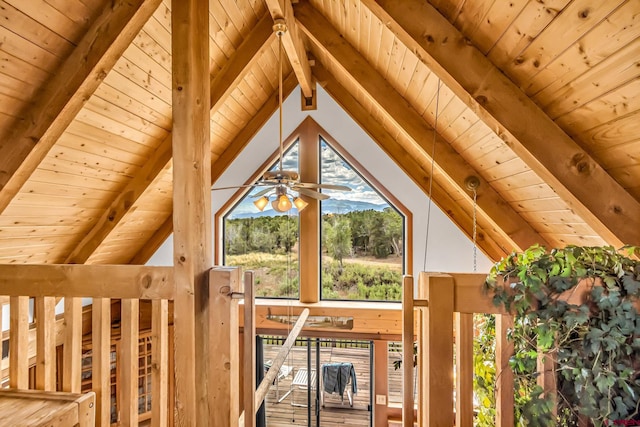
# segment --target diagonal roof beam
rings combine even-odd
[[[320,63],[316,62],[313,71],[317,81],[329,94],[360,126],[380,147],[407,175],[425,194],[429,194],[430,173],[419,161],[400,146],[395,139],[376,118],[371,115]],[[467,236],[472,239],[473,227],[473,220],[462,205],[452,198],[446,189],[442,187],[436,178],[433,183],[432,189],[433,195],[432,199]],[[504,238],[494,229],[484,221],[480,220],[478,225],[477,240],[478,247],[491,259],[496,261],[509,254],[505,249]]]
[[[266,4],[273,19],[284,19],[286,24],[287,30],[282,36],[282,42],[290,63],[299,82],[304,97],[309,98],[313,97],[313,86],[311,68],[306,54],[306,50],[295,21],[293,8],[290,0],[265,0]]]
[[[412,51],[443,80],[446,85],[512,148],[515,153],[519,156],[557,192],[559,196],[601,236],[612,244],[640,244],[640,202],[633,197],[617,182],[586,152],[582,149],[507,77],[497,68],[430,4],[421,0],[362,0],[363,4],[367,7]]]
[[[64,263],[84,264],[125,216],[148,187],[160,176],[162,172],[171,168],[172,164],[172,135],[169,134],[142,168],[113,202],[80,243],[69,255]],[[275,37],[271,28],[271,19],[266,14],[259,22],[220,71],[211,78],[211,112],[217,111],[224,103],[238,83],[245,77],[260,57],[262,52],[269,48]]]
[[[23,119],[14,126],[9,135],[5,135],[0,141],[0,213],[3,212],[44,158],[132,41],[160,4],[161,0],[111,1],[92,24],[74,50],[37,95],[37,101],[32,109],[24,113]]]
[[[221,155],[217,159],[213,161],[211,167],[212,183],[213,185],[257,133],[273,115],[277,111],[279,104],[277,95],[268,98],[268,99],[248,123],[243,128]],[[147,242],[139,252],[133,256],[130,262],[132,264],[143,264],[147,262],[170,235],[173,231],[173,223],[172,216],[169,217]],[[283,82],[283,98],[288,97],[298,84],[295,74],[291,73]]]
[[[402,133],[423,150],[426,159],[430,162],[431,143],[426,142],[436,140],[435,151],[436,166],[449,181],[471,200],[465,185],[466,178],[477,173],[420,115],[348,42],[335,31],[327,20],[311,6],[305,3],[296,9],[301,28],[313,44],[331,59],[337,70],[368,97]],[[478,189],[478,207],[482,215],[504,234],[500,238],[494,237],[496,241],[501,242],[507,253],[516,248],[523,249],[537,243],[546,242],[486,181],[479,177],[481,184]]]

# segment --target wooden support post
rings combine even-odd
[[[29,321],[28,317],[29,311],[29,297],[23,296],[10,298],[10,317],[9,340],[9,357],[10,361],[9,372],[9,382],[11,388],[27,389],[29,377],[28,368],[28,335]]]
[[[496,421],[496,427],[513,427],[514,423],[514,380],[513,373],[509,365],[509,360],[512,356],[514,351],[513,343],[507,337],[508,330],[512,329],[514,324],[513,316],[509,315],[496,315]]]
[[[473,377],[474,373],[473,368],[473,314],[467,313],[455,313],[455,327],[456,333],[455,337],[456,381],[456,427],[473,427]]]
[[[376,340],[374,342],[374,390],[374,398],[372,399],[375,403],[373,414],[374,418],[374,426],[388,426],[388,385],[389,358],[388,341]],[[376,396],[385,396],[385,403],[378,404]]]
[[[305,236],[300,242],[298,255],[300,271],[300,302],[307,303],[315,303],[320,301],[319,271],[320,263],[318,248],[320,244],[320,202],[303,194],[299,196],[309,204],[300,214],[300,234]],[[319,151],[317,147],[317,133],[307,125],[302,127],[299,137],[299,162],[301,174],[300,178],[303,182],[318,183],[319,171]]]
[[[163,427],[168,426],[168,376],[169,372],[168,361],[168,300],[154,300],[152,303],[152,356],[152,408],[151,427]]]
[[[92,302],[92,389],[96,394],[95,405],[96,403],[96,424],[100,427],[108,427],[111,423],[111,308],[111,300],[107,298],[94,298]]]
[[[233,292],[240,292],[240,285],[241,281],[239,268],[215,267],[210,271],[209,294],[209,302],[216,309],[210,311],[211,333],[209,345],[209,393],[211,407],[216,409],[210,415],[211,425],[217,427],[233,427],[238,425],[239,413],[239,386],[238,381],[240,364],[238,351],[239,333],[239,318],[238,299],[233,298]]]
[[[244,427],[254,427],[256,422],[255,412],[250,409],[255,407],[256,372],[255,339],[255,318],[254,283],[254,273],[249,271],[244,274],[244,327],[243,331],[244,343],[243,359],[244,357],[243,370],[243,390],[244,396],[243,400],[245,410]]]
[[[414,421],[414,400],[413,365],[414,355],[413,351],[414,339],[414,308],[413,304],[414,298],[414,281],[412,276],[404,276],[403,280],[402,299],[403,322],[402,335],[403,396],[402,401],[402,423],[403,427],[413,427]]]
[[[121,424],[127,426],[138,426],[138,403],[139,393],[138,386],[139,374],[138,370],[139,362],[139,300],[135,299],[123,299],[121,302],[121,329],[120,362],[122,371],[121,380],[121,400],[122,404],[120,408]]]
[[[434,427],[440,427],[451,426],[454,420],[453,415],[454,408],[453,399],[454,386],[453,381],[453,341],[454,329],[453,320],[454,280],[452,276],[439,274],[432,274],[421,272],[418,281],[418,299],[428,299],[428,308],[423,310],[422,324],[420,330],[420,338],[423,342],[422,346],[424,350],[419,356],[418,364],[421,377],[419,395],[424,404],[425,411],[419,414],[419,425]]]
[[[219,355],[209,352],[209,319],[208,315],[209,299],[208,289],[209,279],[207,272],[212,263],[211,220],[211,171],[210,119],[209,30],[209,0],[171,0],[172,48],[172,91],[173,125],[172,149],[173,157],[173,202],[174,258],[175,298],[174,312],[175,356],[175,425],[194,427],[209,426],[212,415],[228,411],[228,406],[210,407],[212,395],[209,390],[209,363],[213,360],[219,360]]]
[[[557,388],[556,365],[557,355],[555,351],[544,353],[539,350],[537,360],[537,372],[538,370],[537,384],[543,388],[543,397],[550,397],[553,403],[552,412],[554,419],[557,415]]]
[[[68,392],[77,393],[81,393],[81,370],[82,348],[82,302],[81,298],[64,298],[64,319],[65,329],[63,353],[64,356],[62,390]]]
[[[55,297],[35,297],[36,332],[37,347],[36,354],[36,389],[47,391],[55,391],[56,387],[55,368]]]

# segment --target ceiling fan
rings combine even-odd
[[[278,169],[266,171],[259,180],[254,184],[232,187],[216,188],[215,190],[234,188],[264,186],[264,189],[250,196],[257,199],[253,203],[261,212],[265,209],[272,195],[276,198],[271,202],[273,209],[279,212],[285,212],[291,209],[293,204],[300,211],[309,204],[299,197],[295,197],[292,202],[287,193],[291,191],[318,200],[326,200],[331,196],[317,191],[323,189],[345,191],[351,191],[350,187],[342,185],[309,183],[301,182],[297,172],[283,169],[283,162],[284,152],[282,131],[283,111],[282,105],[283,99],[282,52],[283,48],[281,37],[287,30],[284,19],[276,19],[273,28],[278,38],[279,88],[279,156]]]

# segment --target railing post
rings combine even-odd
[[[210,330],[208,346],[209,352],[205,357],[209,364],[209,407],[213,409],[210,413],[210,425],[214,427],[234,427],[238,425],[239,415],[239,314],[238,301],[233,294],[239,292],[241,283],[240,268],[215,267],[210,270],[209,283],[209,302]]]
[[[135,299],[122,299],[121,304],[121,352],[120,361],[122,365],[121,392],[122,397],[121,418],[122,425],[131,426],[138,426],[138,407],[139,391],[138,387],[139,375],[139,300]]]
[[[553,403],[552,412],[554,419],[557,415],[557,392],[556,369],[556,360],[557,356],[555,350],[547,353],[540,352],[539,350],[537,360],[537,372],[538,370],[537,384],[542,387],[544,397],[550,397]]]
[[[419,414],[419,425],[425,427],[449,427],[454,423],[453,413],[454,409],[453,398],[454,387],[453,380],[453,318],[454,280],[452,276],[440,274],[433,274],[421,272],[418,281],[418,299],[428,299],[428,308],[424,309],[421,323],[419,340],[423,342],[419,356],[418,363],[420,375],[420,386],[419,395],[426,409]]]
[[[255,337],[255,308],[253,291],[254,287],[254,279],[253,272],[249,271],[244,273],[244,323],[243,336],[244,340],[243,365],[243,405],[245,410],[244,427],[255,427],[256,419],[256,411],[251,409],[255,407],[256,374]]]
[[[496,384],[495,388],[496,392],[496,427],[513,427],[514,423],[514,380],[513,373],[509,365],[509,361],[513,354],[514,350],[513,344],[507,337],[507,331],[513,329],[514,321],[512,315],[496,315]]]

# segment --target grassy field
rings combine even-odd
[[[327,299],[357,299],[398,300],[399,296],[402,271],[402,257],[390,257],[386,259],[366,258],[354,258],[344,259],[342,268],[330,257],[324,255],[322,269],[323,297]],[[256,296],[298,298],[298,263],[297,254],[284,255],[265,253],[252,253],[226,257],[226,265],[242,267],[243,271],[250,270],[254,271],[256,288]]]

